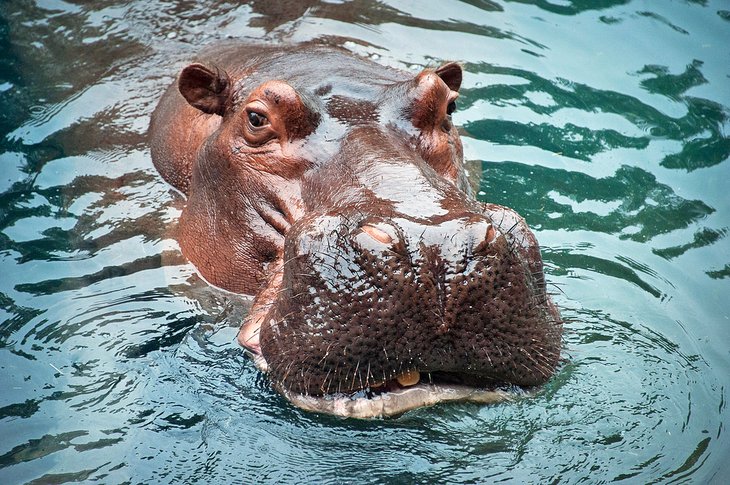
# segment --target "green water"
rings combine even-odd
[[[497,483],[726,483],[730,478],[728,387],[730,383],[730,137],[730,3],[723,0],[549,0],[409,2],[229,2],[5,0],[0,13],[0,483]],[[183,204],[152,168],[145,134],[149,115],[163,89],[202,45],[230,36],[293,42],[321,38],[388,65],[415,71],[448,60],[463,61],[466,72],[455,120],[463,129],[466,157],[484,172],[478,197],[518,209],[541,241],[550,283],[566,320],[565,365],[537,397],[495,406],[447,405],[411,412],[395,420],[358,422],[313,415],[294,409],[275,393],[233,341],[246,303],[208,287],[185,261],[168,233]]]

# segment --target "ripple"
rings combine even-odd
[[[362,2],[218,2],[116,1],[79,5],[57,0],[3,5],[0,62],[6,77],[0,83],[0,266],[0,436],[0,482],[17,483],[80,481],[178,483],[498,482],[710,482],[727,475],[728,374],[726,297],[730,275],[726,246],[730,216],[725,184],[730,156],[726,37],[729,14],[720,0],[644,4],[629,0],[583,2],[474,0],[444,3]],[[252,301],[210,288],[183,259],[172,234],[183,202],[157,175],[150,161],[146,135],[149,114],[174,73],[204,45],[229,36],[275,42],[316,40],[345,47],[386,65],[415,71],[448,60],[461,60],[466,70],[455,122],[463,126],[466,156],[481,175],[480,198],[516,208],[534,229],[542,245],[549,283],[566,321],[564,365],[538,395],[494,407],[460,404],[421,409],[389,420],[355,421],[306,413],[291,407],[245,357],[234,336]]]

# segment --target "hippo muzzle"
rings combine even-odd
[[[237,337],[279,392],[303,409],[351,417],[394,416],[413,408],[448,401],[495,402],[513,395],[504,389],[531,388],[547,382],[560,361],[562,321],[546,290],[539,245],[522,218],[509,208],[474,201],[466,181],[460,137],[451,120],[462,78],[462,68],[453,62],[413,75],[361,59],[341,49],[310,45],[277,47],[232,43],[208,48],[201,63],[189,64],[161,99],[151,119],[152,160],[163,177],[187,196],[177,235],[182,250],[206,280],[229,291],[255,295],[252,308]]]
[[[488,402],[505,397],[496,390],[512,385],[535,387],[550,378],[558,362],[560,345],[560,316],[547,295],[537,243],[522,219],[509,209],[476,203],[452,185],[442,181],[425,162],[391,135],[369,128],[359,128],[347,138],[343,152],[356,158],[328,164],[327,170],[352,170],[361,175],[340,184],[341,191],[326,203],[327,212],[303,218],[290,228],[285,239],[283,262],[272,285],[254,307],[255,328],[243,330],[241,343],[259,355],[259,366],[266,369],[277,388],[300,407],[337,414],[365,417],[395,414],[426,404],[456,399]],[[343,179],[342,175],[314,174],[311,190],[315,190],[316,180]],[[419,187],[410,200],[401,196],[403,186]]]

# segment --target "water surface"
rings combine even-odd
[[[233,482],[559,483],[722,483],[730,477],[727,396],[730,379],[730,196],[730,5],[723,1],[549,0],[406,2],[346,1],[252,2],[9,0],[0,9],[0,471],[1,483],[228,483]],[[273,43],[323,39],[390,66],[415,71],[449,60],[463,61],[466,72],[455,120],[462,128],[467,159],[482,175],[479,198],[516,208],[528,221],[541,241],[549,279],[566,320],[565,365],[538,396],[513,403],[483,407],[469,404],[437,406],[385,421],[352,421],[314,415],[294,409],[275,393],[233,341],[247,302],[207,286],[181,255],[169,232],[184,202],[152,168],[146,136],[150,111],[172,77],[203,45],[228,37],[262,39]]]

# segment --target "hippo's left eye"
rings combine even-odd
[[[268,119],[263,115],[254,111],[248,111],[248,118],[249,122],[253,127],[258,128],[264,126],[268,123]]]
[[[456,107],[456,102],[454,101],[452,101],[448,103],[447,108],[447,114],[449,115],[453,114],[454,111],[455,113]]]

